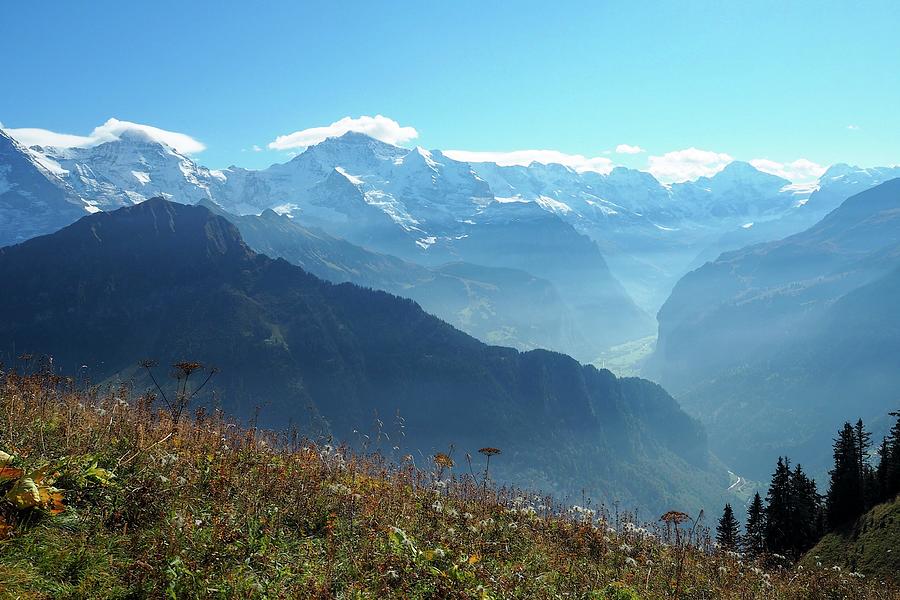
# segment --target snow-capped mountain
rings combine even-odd
[[[630,221],[651,224],[650,217],[667,214],[672,208],[672,197],[668,190],[648,173],[619,167],[607,175],[591,172],[579,173],[564,165],[533,163],[528,166],[501,166],[491,163],[477,163],[474,167],[477,174],[488,182],[495,195],[510,201],[524,201],[535,202],[546,210],[567,218],[576,223],[581,220],[600,222]]]
[[[474,165],[476,173],[488,182],[500,201],[530,202],[558,216],[598,243],[617,277],[642,307],[653,313],[661,305],[674,283],[704,251],[708,252],[729,232],[752,226],[754,222],[779,221],[797,210],[809,196],[812,188],[798,188],[785,179],[761,172],[748,163],[734,162],[715,175],[684,183],[665,185],[646,172],[619,167],[606,174],[591,172],[580,173],[561,165],[532,164],[526,167],[502,167],[488,162]]]
[[[82,198],[87,205],[100,210],[106,210],[134,204],[156,196],[181,199],[186,202],[194,203],[214,198],[214,188],[224,185],[225,179],[222,173],[197,165],[194,161],[165,144],[156,141],[143,131],[133,129],[124,131],[116,140],[85,148],[69,148],[35,147],[31,150],[58,165],[55,174],[66,183],[70,190]]]
[[[438,151],[430,152],[418,147],[410,150],[383,143],[365,135],[351,132],[337,138],[331,138],[311,147],[287,163],[274,165],[259,172],[231,167],[222,173],[227,180],[225,192],[215,199],[224,207],[233,212],[245,214],[272,207],[324,228],[335,228],[343,234],[357,238],[367,235],[358,231],[366,222],[392,222],[408,240],[409,252],[428,247],[441,238],[456,235],[461,223],[476,213],[478,209],[494,200],[490,187],[474,174],[470,165],[447,158]],[[381,212],[388,220],[379,219],[373,210]],[[368,215],[360,223],[360,214]]]
[[[760,171],[747,162],[734,161],[712,177],[702,177],[694,181],[671,185],[672,193],[686,216],[696,222],[715,222],[724,223],[779,218],[797,206],[798,201],[789,180]]]
[[[900,166],[863,168],[842,163],[838,163],[829,167],[822,176],[804,208],[816,215],[816,220],[827,214],[839,206],[843,201],[849,197],[892,179],[900,177]]]
[[[87,148],[21,148],[10,151],[33,167],[68,200],[59,223],[77,218],[79,205],[91,211],[131,204],[158,195],[188,202],[213,201],[234,214],[258,214],[269,208],[362,246],[424,264],[435,265],[454,260],[521,268],[499,250],[499,258],[472,249],[487,247],[471,237],[496,228],[498,218],[512,232],[520,219],[541,217],[551,230],[560,221],[571,227],[566,239],[572,242],[554,250],[559,257],[579,246],[576,231],[594,241],[623,285],[646,311],[656,312],[677,278],[701,262],[748,241],[766,241],[802,230],[849,195],[900,174],[900,168],[864,169],[834,165],[815,186],[797,186],[782,178],[759,171],[748,163],[734,162],[713,176],[665,186],[647,172],[617,167],[607,174],[580,172],[558,164],[519,166],[459,162],[436,150],[402,148],[353,132],[313,145],[289,161],[257,171],[235,167],[213,171],[139,131],[126,131],[115,140]],[[0,221],[5,224],[4,240],[13,241],[51,229],[38,204],[33,214],[6,203]]]
[[[17,243],[36,236],[51,233],[87,214],[85,206],[65,185],[58,176],[61,171],[60,166],[39,153],[26,148],[0,130],[0,246]]]

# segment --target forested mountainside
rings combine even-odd
[[[306,431],[353,441],[355,430],[376,437],[379,426],[403,452],[445,450],[453,443],[463,453],[490,444],[505,449],[497,474],[510,481],[571,494],[587,491],[594,497],[658,510],[673,505],[702,505],[721,495],[728,481],[707,453],[704,429],[657,385],[638,379],[621,379],[557,353],[487,346],[422,311],[414,302],[349,284],[332,285],[286,262],[256,254],[248,248],[233,225],[204,208],[154,199],[133,207],[86,217],[57,233],[0,250],[0,311],[17,317],[0,324],[0,346],[9,358],[24,352],[52,356],[56,367],[67,372],[82,372],[99,381],[136,376],[143,385],[148,383],[136,365],[147,357],[166,364],[185,359],[219,367],[203,401],[216,401],[230,414],[280,428],[296,425]]]

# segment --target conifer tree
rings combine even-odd
[[[796,557],[800,555],[813,546],[822,535],[821,526],[821,499],[816,487],[815,481],[809,478],[798,463],[793,472],[791,478],[791,513],[793,517],[793,523],[791,545],[791,554]]]
[[[830,472],[830,485],[827,497],[827,513],[829,529],[834,529],[852,520],[864,511],[865,503],[863,484],[864,480],[859,468],[860,462],[858,454],[859,446],[856,429],[846,422],[834,443],[833,451],[834,459],[834,467]]]
[[[721,549],[733,551],[737,549],[740,543],[740,535],[739,524],[734,515],[733,510],[730,504],[726,503],[721,517],[716,528],[717,533],[716,538],[718,545]]]
[[[779,554],[787,555],[791,552],[793,533],[793,519],[791,507],[791,473],[788,458],[779,457],[776,468],[771,481],[766,500],[765,521],[765,544],[768,551]]]
[[[745,535],[743,539],[745,552],[752,557],[757,558],[763,555],[766,549],[766,527],[765,514],[762,499],[757,491],[748,509],[745,531]]]
[[[870,463],[871,434],[865,428],[862,419],[859,418],[854,428],[858,469],[861,485],[862,506],[859,512],[863,512],[875,504],[877,495],[875,488],[875,475]]]

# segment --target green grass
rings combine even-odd
[[[826,535],[804,558],[802,563],[808,567],[832,568],[836,567],[870,576],[896,579],[900,578],[900,497],[893,501],[877,505],[854,523],[841,530]]]

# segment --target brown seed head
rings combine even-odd
[[[668,523],[672,523],[679,524],[690,520],[690,516],[685,513],[678,511],[668,511],[659,520]]]
[[[197,362],[183,361],[173,365],[173,367],[183,375],[187,376],[198,370],[202,369],[203,365]]]
[[[437,466],[444,468],[450,468],[454,466],[454,462],[450,456],[444,453],[437,453],[434,457],[434,461]]]

